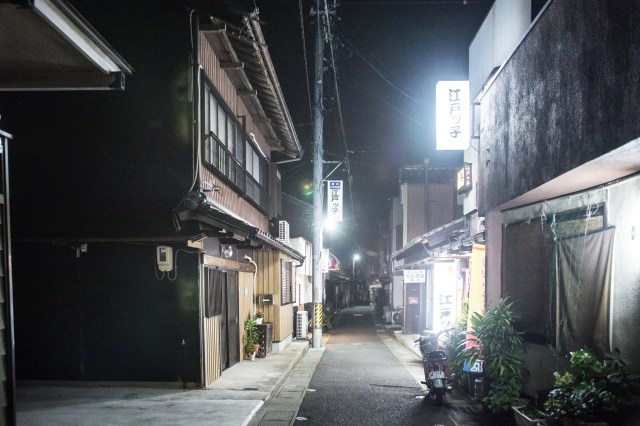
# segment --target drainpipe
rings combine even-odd
[[[253,261],[251,257],[245,254],[244,258],[247,262],[252,264],[254,266],[253,277],[253,295],[252,312],[252,316],[255,315],[256,311],[256,282],[257,268],[257,264]]]

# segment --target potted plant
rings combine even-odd
[[[263,314],[261,311],[257,311],[254,316],[254,318],[256,325],[258,325],[262,324],[263,320]]]
[[[244,329],[245,333],[244,340],[244,347],[245,355],[251,360],[255,360],[255,355],[258,350],[260,346],[258,342],[259,342],[258,331],[255,319],[254,318],[250,318],[246,320]]]
[[[511,407],[514,413],[516,424],[518,426],[541,426],[546,425],[546,415],[542,412],[534,407],[530,405],[525,405],[521,406],[517,406]]]
[[[516,331],[513,324],[517,317],[513,310],[513,304],[506,299],[500,299],[495,307],[486,310],[484,314],[474,313],[470,319],[471,329],[466,342],[472,344],[460,351],[460,356],[472,365],[479,359],[483,360],[484,381],[489,390],[481,399],[482,404],[493,414],[506,414],[518,399],[524,382],[525,374],[522,357],[523,349],[523,340],[520,332]]]
[[[464,363],[464,359],[459,355],[465,346],[467,329],[468,315],[468,304],[464,304],[460,318],[456,322],[451,330],[443,336],[442,346],[444,346],[451,361],[449,366],[450,372],[449,376],[454,385],[461,390],[468,387],[468,374],[463,371]]]
[[[605,420],[618,410],[621,401],[618,393],[625,387],[626,376],[623,370],[624,364],[618,356],[609,355],[607,360],[601,361],[589,350],[582,349],[570,354],[570,370],[562,374],[554,371],[554,388],[550,392],[544,404],[545,410],[552,419],[564,421],[564,425],[609,425]]]

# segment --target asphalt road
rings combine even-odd
[[[386,331],[377,331],[372,318],[371,309],[367,307],[357,307],[342,311],[338,323],[331,332],[324,354],[317,366],[297,415],[296,425],[442,425],[453,426],[463,424],[455,420],[455,408],[449,403],[439,407],[432,401],[425,399],[422,390],[413,377],[380,337],[386,335]]]

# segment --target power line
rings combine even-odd
[[[406,114],[396,107],[381,97],[371,90],[367,88],[358,82],[352,79],[349,80],[376,98],[382,103],[394,110],[402,116],[407,119],[413,122],[421,128],[427,131],[430,131],[423,124]]]
[[[309,76],[307,56],[306,45],[305,32],[302,3],[302,0],[299,0],[299,10],[301,31],[303,50],[304,61],[305,67],[306,83],[310,116],[311,118],[313,114],[312,109],[310,89],[309,80]]]
[[[392,81],[380,71],[363,55],[357,50],[351,41],[347,38],[344,39],[348,44],[350,49],[362,60],[381,78],[390,86],[394,89],[399,93],[407,98],[412,101],[420,105],[426,106],[427,102],[424,100],[416,98],[412,96],[405,91]]]
[[[326,0],[324,0],[325,10],[325,14],[327,21],[327,27],[329,46],[331,61],[334,77],[334,88],[336,96],[336,103],[338,111],[339,128],[340,134],[345,150],[345,163],[347,174],[347,180],[349,187],[349,192],[352,210],[354,210],[353,196],[352,183],[353,179],[352,177],[349,156],[349,151],[347,145],[343,119],[338,81],[338,77],[334,51],[335,51],[335,47],[333,43],[333,38],[331,34],[331,27],[329,21],[328,9]],[[334,1],[334,8],[335,6],[335,0]]]

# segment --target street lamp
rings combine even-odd
[[[355,274],[355,263],[360,260],[360,255],[356,253],[357,254],[354,254],[352,262],[352,278],[354,278]]]

